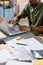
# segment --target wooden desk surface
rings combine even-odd
[[[41,34],[36,37],[41,38],[39,39],[43,40],[43,35]]]

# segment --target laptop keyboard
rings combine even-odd
[[[23,33],[23,31],[15,30],[15,28],[9,28],[9,32],[10,34],[8,35],[12,34],[10,35],[17,34]],[[25,32],[25,31],[24,30],[24,32]]]
[[[18,32],[13,28],[9,28],[9,31],[11,34],[16,33]]]

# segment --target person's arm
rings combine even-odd
[[[23,25],[19,27],[19,30],[24,31],[25,30],[30,32],[32,31],[35,32],[33,31],[39,32],[43,32],[43,26],[33,27]]]
[[[29,4],[27,4],[23,10],[17,15],[17,19],[15,20],[19,21],[22,17],[23,18],[27,17],[29,13],[29,9],[27,8],[29,8]]]
[[[31,30],[34,31],[39,32],[43,32],[43,26],[39,26],[37,27],[31,27]]]
[[[14,20],[11,20],[7,22],[10,24],[14,24],[18,23],[21,18],[25,18],[27,15],[27,6],[26,6],[21,13],[20,13],[16,16],[15,16]]]

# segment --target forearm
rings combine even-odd
[[[38,26],[40,27],[32,27],[32,31],[41,32],[43,32],[43,26]]]
[[[21,18],[20,16],[19,16],[18,15],[16,20],[18,23]]]
[[[17,16],[17,21],[18,21],[22,18],[28,17],[27,16],[27,5]]]

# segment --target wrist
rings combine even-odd
[[[31,31],[34,31],[35,30],[34,27],[31,27]]]
[[[20,18],[21,17],[17,16],[16,21],[19,22]]]

